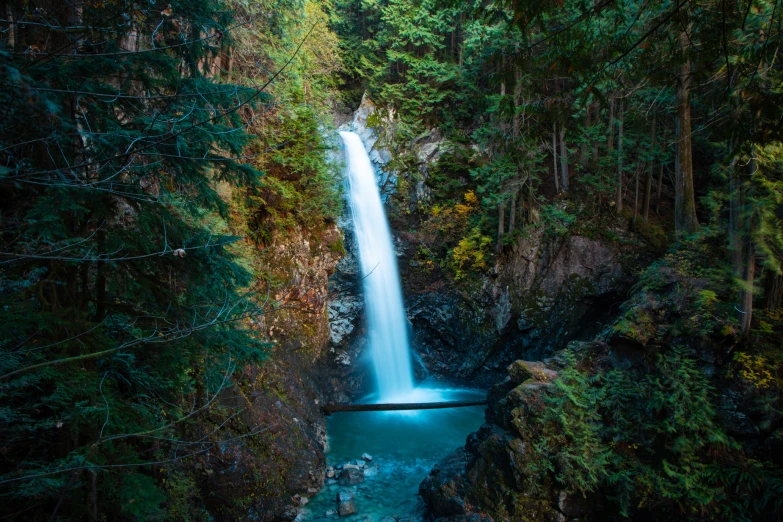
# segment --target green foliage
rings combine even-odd
[[[569,231],[569,227],[573,225],[576,221],[576,216],[570,213],[565,209],[558,205],[544,205],[541,209],[541,224],[547,233],[558,236],[565,236]]]
[[[541,431],[534,445],[536,456],[532,461],[537,473],[550,473],[566,491],[587,493],[601,488],[616,502],[622,516],[630,516],[639,509],[655,512],[680,511],[688,518],[721,518],[726,516],[733,520],[742,520],[750,516],[773,512],[779,504],[778,494],[782,472],[773,466],[742,457],[737,443],[729,439],[717,421],[713,390],[702,372],[684,348],[658,353],[647,370],[611,370],[593,375],[578,367],[575,353],[571,352],[566,356],[566,366],[546,396],[546,407],[539,422]]]
[[[331,53],[337,42],[325,23],[326,15],[314,2],[132,1],[122,2],[83,2],[77,10],[67,3],[16,4],[3,14],[18,22],[0,41],[0,99],[5,109],[0,131],[0,202],[3,212],[0,234],[0,437],[0,500],[5,514],[37,520],[73,519],[126,520],[208,520],[200,485],[183,464],[259,427],[223,422],[236,416],[237,409],[218,405],[217,398],[235,384],[242,367],[262,364],[269,346],[253,329],[254,319],[265,311],[254,292],[259,258],[244,235],[255,230],[260,194],[279,198],[261,232],[273,235],[295,225],[318,231],[341,210],[321,119],[338,64]],[[283,72],[275,79],[285,87],[269,88],[270,70]],[[200,431],[206,419],[219,419],[210,433]]]
[[[341,212],[342,204],[336,178],[336,166],[329,163],[326,156],[327,144],[322,134],[318,118],[310,106],[299,104],[290,109],[280,109],[267,116],[264,126],[259,129],[258,142],[251,145],[250,150],[272,150],[259,159],[259,166],[266,174],[249,198],[244,193],[242,204],[249,207],[248,229],[251,235],[261,244],[270,244],[273,239],[273,234],[299,227],[316,234],[328,222],[333,222]]]
[[[606,391],[576,366],[575,359],[572,353],[568,359],[568,365],[555,382],[555,390],[546,396],[546,406],[543,418],[544,428],[542,437],[535,443],[535,450],[540,460],[538,464],[542,469],[554,473],[557,482],[568,491],[584,493],[593,491],[605,480],[610,456],[608,449],[602,442],[600,436],[600,419],[599,406],[605,398]]]

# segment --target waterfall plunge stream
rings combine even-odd
[[[414,390],[408,335],[396,257],[389,228],[372,164],[360,138],[355,132],[339,132],[345,144],[347,171],[350,186],[349,197],[357,241],[362,272],[370,350],[376,378],[379,402],[409,402]]]

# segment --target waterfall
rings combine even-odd
[[[348,181],[350,186],[349,198],[361,264],[371,357],[376,377],[379,402],[406,402],[413,391],[413,376],[406,321],[396,257],[374,170],[360,137],[355,132],[339,132],[345,145]]]

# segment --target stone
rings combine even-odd
[[[376,475],[378,471],[378,467],[376,466],[369,466],[363,469],[364,475],[366,477],[374,476]]]
[[[366,463],[364,460],[356,460],[355,463],[356,467],[357,465],[359,469],[361,469],[365,467]]]
[[[338,491],[337,497],[338,507],[337,512],[340,517],[350,515],[356,513],[356,507],[354,501],[353,493],[349,491],[345,490]]]
[[[520,384],[533,377],[533,375],[525,361],[518,360],[507,366],[507,371],[512,382],[516,384]]]
[[[511,318],[512,312],[508,285],[498,298],[492,313],[494,317],[496,331],[498,335],[501,335],[505,329]]]
[[[326,477],[329,478],[334,478],[336,473],[334,469],[327,469],[326,473]]]
[[[632,340],[624,339],[619,336],[614,336],[610,344],[612,348],[609,354],[610,363],[616,369],[625,371],[644,362],[645,357],[644,346]]]
[[[565,491],[561,491],[558,496],[558,509],[565,515],[570,518],[573,518],[590,512],[590,505],[584,497],[578,494],[569,494]]]
[[[339,485],[348,486],[358,484],[364,482],[364,473],[359,469],[345,467],[338,480]]]
[[[511,382],[515,384],[521,384],[529,380],[540,383],[551,382],[557,377],[558,373],[548,368],[541,362],[534,362],[518,360],[508,366],[507,369]]]
[[[367,453],[363,453],[361,457],[364,461],[370,462],[373,460],[372,456]]]
[[[325,514],[325,516],[329,517],[337,514],[337,510],[327,510]]]

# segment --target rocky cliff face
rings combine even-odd
[[[219,450],[199,456],[194,466],[203,489],[207,508],[221,520],[254,520],[266,522],[294,520],[298,506],[323,485],[325,464],[324,450],[326,441],[325,420],[319,406],[324,401],[318,364],[327,357],[330,338],[335,335],[328,322],[329,278],[342,258],[342,233],[335,225],[315,234],[298,230],[275,238],[261,256],[262,272],[266,272],[267,280],[259,282],[258,292],[262,301],[268,290],[269,311],[252,325],[262,337],[271,341],[267,359],[262,366],[242,368],[237,385],[220,396],[218,402],[222,405],[242,408],[239,416],[227,420],[217,414],[199,427],[208,438],[214,427],[223,426],[221,437],[225,438],[225,427],[236,436],[219,445]]]
[[[544,406],[543,396],[557,377],[557,359],[551,359],[547,363],[518,361],[509,366],[507,379],[491,388],[488,398],[487,423],[467,438],[466,445],[439,463],[421,484],[420,493],[434,516],[456,521],[466,521],[481,517],[491,520],[562,522],[586,516],[601,507],[595,500],[588,502],[580,495],[572,495],[558,488],[552,480],[541,481],[537,471],[541,467],[532,448],[540,434],[537,423]]]
[[[364,303],[362,291],[361,272],[350,210],[346,208],[346,212],[338,223],[344,235],[345,254],[336,265],[336,269],[329,281],[330,298],[327,309],[330,333],[325,352],[319,363],[319,372],[321,376],[321,388],[328,402],[341,403],[348,403],[362,394],[370,391],[371,381],[366,347],[367,343],[366,329],[364,319]]]
[[[451,376],[481,384],[493,383],[510,362],[521,357],[534,360],[546,357],[572,340],[586,338],[595,333],[598,326],[617,311],[621,293],[627,288],[631,279],[619,264],[620,248],[579,235],[551,238],[539,229],[505,250],[498,258],[492,273],[473,283],[475,291],[470,292],[444,284],[428,288],[418,284],[406,284],[410,318],[415,331],[415,347],[428,369],[436,375]],[[404,274],[414,280],[413,268],[408,266]]]
[[[736,485],[697,471],[715,465],[730,467],[749,458],[781,463],[780,416],[759,405],[765,392],[746,377],[737,379],[730,357],[730,341],[721,323],[709,321],[703,299],[704,280],[683,275],[667,266],[652,265],[642,279],[656,290],[638,289],[620,308],[621,314],[589,342],[570,342],[567,350],[538,362],[516,361],[507,367],[505,378],[489,390],[485,425],[467,438],[466,444],[438,464],[420,486],[420,492],[436,520],[469,520],[473,517],[490,517],[495,521],[549,521],[631,519],[658,520],[691,510],[707,519],[725,519],[708,510],[723,508],[734,495],[745,499],[761,493],[736,489]],[[692,485],[685,489],[668,485],[667,465],[681,468]],[[708,501],[687,494],[705,486],[722,490]],[[655,487],[639,487],[643,474]],[[654,421],[642,426],[653,419],[667,419],[666,429]]]

